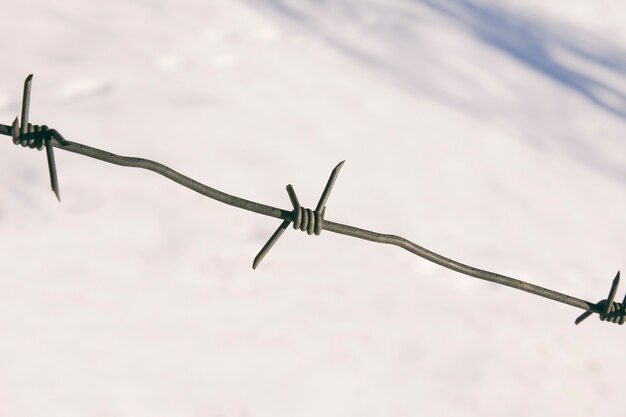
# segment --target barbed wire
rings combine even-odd
[[[32,73],[25,79],[22,104],[21,122],[16,118],[11,126],[0,124],[0,135],[12,136],[14,144],[40,150],[45,146],[52,189],[60,202],[60,194],[53,149],[57,148],[121,166],[141,168],[155,172],[183,186],[215,200],[236,207],[283,220],[277,229],[254,259],[252,266],[255,270],[291,223],[295,229],[318,235],[324,230],[374,242],[397,246],[429,261],[465,275],[503,285],[565,304],[585,310],[575,321],[577,325],[595,312],[601,320],[623,325],[626,320],[626,296],[621,303],[614,301],[620,281],[620,271],[614,278],[608,297],[596,303],[590,302],[507,276],[469,266],[433,252],[399,236],[379,233],[330,221],[325,219],[326,205],[338,175],[345,161],[341,162],[333,169],[318,203],[314,210],[302,207],[291,184],[287,185],[286,189],[294,210],[289,211],[255,202],[220,191],[192,179],[160,163],[146,159],[118,155],[82,144],[66,140],[57,130],[28,123],[32,77]]]

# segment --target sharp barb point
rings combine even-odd
[[[254,259],[252,267],[255,269],[266,255],[289,225],[290,221],[284,220],[267,242],[262,248]]]
[[[619,270],[614,279],[608,296],[603,310],[603,314],[604,316],[608,315],[609,312],[611,308],[617,292],[619,286],[620,278],[620,273]]]
[[[329,196],[339,172],[345,161],[345,160],[337,165],[333,170],[328,180],[324,190],[316,207],[315,211],[320,212],[326,205]]]
[[[31,73],[26,79],[24,85],[23,98],[22,102],[21,123],[21,133],[26,134],[28,129],[29,109],[30,96],[31,88],[31,84],[33,75]]]
[[[57,176],[55,160],[53,150],[53,146],[50,139],[45,141],[46,153],[50,177],[51,187],[60,203],[60,195],[58,183],[58,178]]]
[[[587,311],[582,314],[575,320],[575,324],[577,325],[593,314],[593,312],[591,311]]]
[[[294,189],[292,185],[288,184],[286,188],[288,194],[292,204],[294,210],[299,210],[300,206],[300,204]]]
[[[18,117],[16,117],[12,124],[12,132],[11,132],[13,140],[13,143],[17,145],[19,142],[20,130]]]

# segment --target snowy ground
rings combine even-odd
[[[18,113],[23,79],[34,72],[31,120],[58,128],[68,139],[122,154],[154,159],[223,191],[289,210],[285,184],[293,184],[303,205],[314,207],[332,167],[346,159],[328,204],[326,219],[404,237],[461,262],[506,274],[592,301],[605,298],[616,270],[626,265],[626,8],[617,1],[565,1],[377,0],[289,1],[285,0],[93,2],[43,0],[5,4],[1,33],[0,122],[9,124]],[[0,161],[0,416],[204,416],[219,417],[296,416],[616,416],[623,407],[625,329],[593,319],[574,327],[577,309],[454,273],[397,249],[326,232],[314,238],[290,228],[255,272],[251,261],[280,221],[218,204],[149,172],[123,168],[57,150],[62,204],[50,193],[44,154],[13,146],[5,136]]]

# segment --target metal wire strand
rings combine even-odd
[[[599,313],[604,310],[600,304],[594,303],[552,290],[527,282],[503,275],[469,266],[431,251],[399,236],[380,233],[356,227],[322,219],[322,228],[328,231],[374,242],[395,245],[429,261],[460,273],[480,279],[500,284],[585,310],[589,315],[593,313]],[[128,157],[118,155],[85,145],[65,140],[56,130],[52,129],[53,138],[50,142],[53,146],[66,151],[86,156],[117,165],[146,169],[162,175],[183,186],[215,200],[236,207],[283,220],[275,234],[278,236],[273,242],[277,240],[294,218],[294,211],[289,211],[255,202],[228,194],[198,182],[160,163],[142,158]],[[11,126],[0,125],[0,134],[11,135]]]
[[[17,118],[11,127],[0,123],[0,134],[13,137],[13,143],[40,149],[42,141],[46,147],[52,186],[59,198],[55,164],[52,152],[53,147],[121,166],[141,168],[155,172],[183,186],[215,200],[239,208],[283,220],[281,224],[261,250],[253,262],[253,268],[257,267],[259,263],[284,232],[290,223],[297,229],[318,235],[324,230],[378,243],[394,245],[420,257],[449,269],[469,276],[503,285],[578,308],[586,311],[576,321],[576,325],[594,313],[599,314],[601,320],[621,324],[626,321],[626,297],[623,303],[613,302],[619,282],[619,271],[615,279],[608,298],[598,303],[594,303],[503,275],[469,266],[431,251],[399,236],[379,233],[347,225],[329,221],[324,218],[327,201],[338,174],[345,161],[338,164],[333,170],[315,210],[301,208],[292,185],[286,186],[294,210],[289,211],[255,202],[225,193],[198,182],[158,162],[140,158],[122,156],[66,140],[57,130],[28,124],[28,116],[31,76],[25,82],[21,130]]]

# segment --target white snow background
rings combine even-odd
[[[34,72],[30,121],[56,127],[67,139],[121,154],[156,160],[221,191],[289,210],[285,184],[292,183],[303,206],[314,207],[333,166],[346,159],[328,203],[326,219],[406,238],[455,260],[524,280],[594,302],[606,297],[616,271],[626,266],[626,8],[620,0],[566,0],[555,1],[395,0],[121,1],[4,1],[0,34],[0,122],[10,124],[19,111],[24,77]],[[326,232],[314,237],[289,228],[255,272],[251,261],[281,221],[217,203],[148,171],[120,167],[59,150],[56,154],[62,204],[51,193],[44,153],[16,147],[4,136],[0,152],[0,416],[198,416],[217,417],[298,416],[618,416],[624,407],[626,329],[591,318],[575,327],[580,310],[441,268],[398,248]]]

